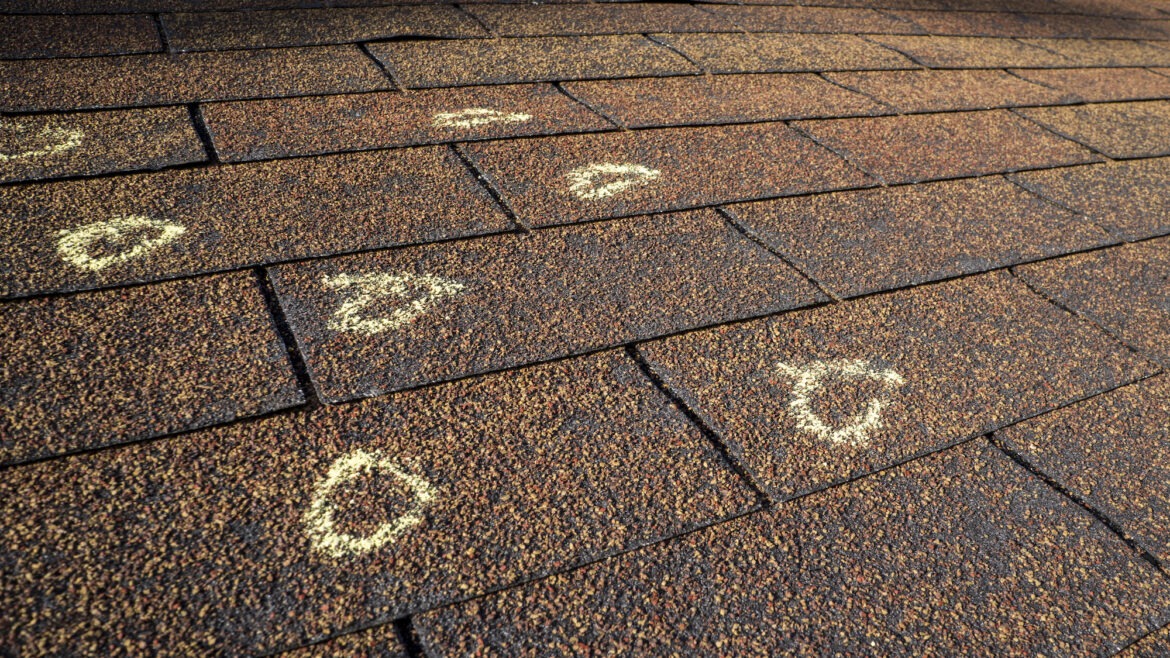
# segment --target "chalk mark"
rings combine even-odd
[[[435,114],[433,118],[433,126],[444,128],[458,128],[465,129],[493,123],[504,123],[515,124],[527,122],[532,119],[531,115],[523,113],[509,113],[487,108],[468,108],[453,112],[443,112]]]
[[[82,142],[84,135],[83,131],[49,126],[44,128],[37,134],[37,138],[52,143],[45,147],[17,153],[0,153],[0,163],[16,160],[28,159],[60,153],[78,147]],[[18,133],[25,131],[25,126],[19,123],[15,123],[7,126],[0,126],[0,129],[9,129]]]
[[[466,287],[462,283],[432,275],[417,275],[409,273],[382,273],[348,274],[344,273],[325,277],[323,281],[326,287],[341,291],[352,291],[336,310],[328,324],[329,329],[341,332],[354,332],[371,336],[403,327],[428,311],[438,300],[456,295]],[[373,318],[363,317],[361,312],[380,298],[391,297],[407,299],[412,291],[426,291],[403,306],[393,310],[388,317]]]
[[[564,175],[569,180],[569,190],[582,200],[600,200],[617,194],[635,186],[645,185],[661,177],[661,171],[637,164],[593,163],[573,170]],[[616,176],[621,177],[601,185],[600,180]]]
[[[845,359],[840,360],[817,361],[805,366],[796,366],[781,362],[776,365],[779,372],[795,381],[788,404],[790,410],[795,419],[797,428],[832,444],[847,444],[857,447],[868,445],[870,433],[883,428],[882,412],[888,400],[881,397],[871,399],[863,411],[850,417],[848,423],[838,428],[832,427],[812,410],[811,396],[824,387],[827,379],[834,377],[844,379],[870,379],[883,383],[887,392],[904,384],[904,380],[894,369],[875,369],[869,361]]]
[[[59,231],[57,245],[59,255],[67,262],[81,269],[98,272],[116,264],[123,263],[143,256],[158,247],[172,242],[185,233],[187,229],[179,224],[155,219],[142,215],[119,215],[105,221]],[[93,257],[89,251],[99,242],[117,243],[125,241],[136,233],[156,231],[157,237],[141,239],[131,247],[109,256]]]

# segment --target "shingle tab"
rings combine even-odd
[[[1131,158],[1170,155],[1170,101],[1146,101],[1123,103],[1095,104],[1061,108],[1031,108],[1018,110],[1020,114],[1067,138],[1072,139],[1112,158]]]
[[[779,122],[744,125],[636,131],[469,145],[466,150],[474,164],[494,181],[504,198],[521,219],[536,225],[560,224],[584,220],[672,210],[824,190],[869,186],[873,181],[836,156]]]
[[[0,304],[0,404],[0,463],[9,463],[162,435],[286,408],[303,401],[283,346],[273,325],[254,274],[245,272],[122,290]],[[7,619],[16,612],[5,603]],[[14,481],[10,471],[4,479]]]
[[[1018,267],[1020,276],[1042,292],[1081,315],[1100,325],[1129,345],[1165,366],[1170,366],[1170,312],[1166,299],[1166,281],[1170,276],[1170,239],[1164,238]]]
[[[785,6],[726,6],[712,5],[710,10],[750,32],[843,33],[908,34],[923,34],[923,29],[911,22],[871,9]]]
[[[1025,81],[999,70],[916,70],[827,73],[826,77],[837,83],[859,91],[906,112],[922,112],[987,109],[1028,105],[1060,104],[1076,100],[1071,95]]]
[[[1170,398],[1170,377],[1162,375],[1005,429],[998,434],[1007,446],[1021,455],[1033,466],[1118,524],[1125,533],[1163,562],[1170,560],[1170,509],[1163,503],[1170,500]]]
[[[1093,102],[1170,98],[1170,78],[1139,68],[1090,68],[1086,69],[1019,69],[1011,71],[1015,75],[1074,95],[1086,101]]]
[[[677,336],[640,346],[655,371],[703,414],[775,499],[785,499],[883,468],[1150,374],[1154,369],[1100,331],[1040,298],[1006,273],[991,273],[855,301]]]
[[[564,89],[597,110],[631,128],[682,125],[737,123],[805,118],[869,115],[888,113],[889,109],[861,95],[832,84],[813,74],[745,74],[741,75],[694,76],[566,83]]]
[[[1170,49],[1145,42],[1128,40],[1072,39],[1022,39],[1025,43],[1056,52],[1065,57],[1071,66],[1125,67],[1140,66],[1170,66]],[[1024,67],[1033,66],[1028,64],[1017,64],[1012,66]]]
[[[0,182],[24,181],[57,177],[150,169],[201,161],[207,157],[186,108],[166,107],[134,110],[10,117],[0,120]]]
[[[729,208],[747,228],[807,274],[840,296],[857,295],[967,274],[1109,244],[1116,240],[1081,216],[1053,205],[996,176],[920,185],[836,193],[737,205]]]
[[[1003,110],[925,115],[804,121],[795,124],[819,142],[840,153],[863,169],[880,177],[888,183],[911,182],[1040,168],[1097,161],[1099,157],[1076,143],[1058,137],[1028,121]]]
[[[670,3],[614,2],[614,3],[490,5],[486,4],[469,5],[466,10],[480,19],[498,36],[530,36],[624,34],[638,34],[650,32],[720,32],[737,30],[731,23],[693,5]]]
[[[0,16],[0,58],[52,57],[73,57],[154,52],[163,50],[158,29],[151,16],[139,15],[116,16],[112,15],[79,17],[38,15],[34,16]]]
[[[412,91],[264,100],[204,105],[202,112],[217,151],[224,160],[237,161],[333,152],[523,136],[610,130],[613,125],[547,84]]]
[[[338,8],[270,11],[177,13],[164,15],[163,20],[170,47],[176,51],[212,50],[238,48],[268,48],[286,46],[302,46],[363,41],[405,36],[459,38],[488,36],[487,32],[472,18],[450,6],[405,6],[400,7]]]
[[[970,37],[902,36],[875,36],[870,39],[907,55],[920,64],[933,68],[952,68],[1059,67],[1077,65],[1072,60],[1049,50],[1013,39]]]
[[[1089,216],[1097,223],[1126,240],[1135,240],[1170,233],[1170,192],[1165,184],[1170,177],[1170,159],[1153,159],[1142,161],[1124,162],[1023,173],[1012,176],[1013,180],[1041,195]]]
[[[1170,623],[1160,629],[1150,634],[1117,655],[1121,658],[1161,658],[1170,653]]]
[[[411,658],[409,654],[399,638],[395,627],[391,622],[383,625],[331,639],[321,643],[300,648],[281,654],[282,658]]]
[[[1108,655],[1164,620],[1170,592],[1165,580],[1089,514],[1051,490],[985,443],[977,442],[803,500],[536,583],[423,615],[416,620],[426,650],[434,655],[574,653],[585,647],[599,654],[632,655]]]
[[[355,45],[309,48],[156,55],[20,61],[0,61],[0,80],[7,82],[0,90],[0,111],[56,110],[183,103],[197,101],[334,93],[388,89],[391,81]]]
[[[278,267],[272,272],[276,287],[321,396],[334,402],[550,359],[739,318],[753,317],[823,300],[816,290],[783,262],[735,230],[711,210],[670,216],[651,216],[608,223],[376,253]]]
[[[408,87],[436,87],[586,79],[695,74],[698,70],[682,57],[640,35],[594,36],[448,41],[423,41],[371,44],[368,49],[392,71],[396,80]]]
[[[922,26],[930,34],[944,36],[1033,37],[1042,38],[1112,38],[1123,39],[1166,38],[1166,33],[1154,24],[1123,19],[1094,16],[985,12],[933,11],[895,11],[895,15]]]
[[[66,655],[110,655],[123,651],[177,655],[256,655],[293,647],[360,625],[384,621],[596,559],[750,510],[757,499],[711,445],[624,354],[605,354],[369,402],[263,419],[168,440],[13,469],[0,482],[0,540],[6,567],[22,577],[6,579],[0,597],[8,621],[0,635],[5,647]],[[93,615],[95,592],[101,594],[101,615]]]
[[[444,146],[160,172],[122,177],[0,188],[0,250],[7,267],[0,270],[0,297],[81,289],[255,265],[263,263],[507,230],[514,226],[457,156]]]
[[[902,55],[853,35],[831,34],[660,34],[655,37],[677,49],[708,72],[717,73],[786,72],[841,70],[894,69],[914,68],[913,63]]]

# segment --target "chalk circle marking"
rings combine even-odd
[[[304,517],[306,530],[314,548],[336,558],[357,556],[370,553],[397,540],[411,528],[423,522],[423,511],[436,499],[436,490],[425,478],[409,472],[379,451],[367,452],[359,449],[342,456],[333,462],[324,478],[316,484],[310,506]],[[334,515],[337,508],[331,497],[339,486],[376,471],[390,475],[402,482],[411,490],[413,498],[410,509],[395,519],[379,525],[372,533],[362,536],[343,533],[337,530]]]
[[[328,324],[329,329],[341,332],[354,332],[371,336],[403,327],[428,311],[438,300],[456,295],[466,287],[462,283],[432,275],[417,275],[409,273],[366,273],[362,274],[341,274],[326,276],[323,281],[326,287],[341,291],[349,291],[348,296],[335,311]],[[393,310],[388,317],[363,317],[362,312],[379,298],[394,297],[407,299],[412,289],[423,289],[424,294]]]
[[[79,146],[82,142],[84,135],[83,131],[49,126],[41,130],[37,135],[37,139],[50,143],[47,146],[18,153],[0,153],[0,163],[16,160],[23,160],[52,155],[73,149]],[[25,126],[19,123],[0,126],[0,129],[8,129],[18,133],[25,131]]]
[[[143,215],[119,215],[106,221],[98,222],[58,232],[57,248],[60,255],[65,261],[81,269],[98,272],[111,266],[139,258],[158,247],[174,241],[186,232],[186,228],[179,224],[151,218]],[[114,242],[122,241],[134,232],[156,232],[155,237],[141,239],[131,247],[109,256],[95,257],[90,254],[91,247],[103,240]]]
[[[661,177],[661,172],[643,165],[630,163],[617,164],[613,163],[594,163],[570,171],[565,176],[569,183],[569,190],[582,200],[599,200],[613,196],[632,187],[647,184]],[[619,177],[607,183],[600,183],[602,179]]]
[[[526,122],[532,119],[531,115],[523,113],[509,113],[487,108],[467,108],[462,110],[451,112],[441,112],[434,115],[433,120],[433,126],[443,128],[457,128],[466,129],[494,123],[518,124]]]
[[[887,401],[882,397],[872,398],[866,405],[864,410],[852,416],[844,426],[833,428],[812,410],[811,396],[826,385],[826,381],[833,378],[850,380],[869,379],[884,383],[887,391],[901,386],[905,383],[901,375],[892,369],[875,368],[869,361],[844,359],[840,360],[817,361],[805,366],[796,366],[781,362],[777,364],[777,370],[795,381],[788,406],[795,419],[798,429],[816,436],[822,440],[836,445],[845,444],[858,447],[868,444],[870,434],[883,427],[882,413]]]

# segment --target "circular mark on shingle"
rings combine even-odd
[[[883,383],[886,392],[904,384],[904,380],[895,370],[874,367],[868,360],[841,360],[817,361],[805,366],[795,366],[781,362],[777,364],[777,370],[795,381],[788,404],[790,410],[795,419],[797,428],[832,444],[848,444],[856,447],[867,445],[870,434],[883,426],[882,411],[888,400],[884,395],[870,399],[862,412],[852,416],[846,424],[840,427],[832,427],[813,411],[811,396],[833,379],[844,380],[869,379]]]
[[[186,228],[181,225],[140,215],[119,215],[106,221],[98,222],[58,232],[57,248],[60,255],[65,261],[81,269],[98,272],[112,265],[123,263],[141,257],[158,247],[170,243],[186,232]],[[109,251],[108,255],[94,255],[98,249]]]
[[[344,292],[345,298],[329,320],[328,327],[334,331],[359,333],[371,336],[403,327],[427,311],[440,299],[453,296],[465,288],[462,283],[432,275],[417,275],[409,273],[378,273],[344,274],[324,276],[324,286]],[[382,317],[364,317],[363,312],[378,300],[386,298],[396,298],[406,301]]]
[[[510,124],[523,123],[531,120],[532,116],[524,113],[509,113],[487,108],[468,108],[453,112],[443,112],[435,114],[433,118],[434,127],[467,129],[493,123],[506,123]]]
[[[661,171],[637,164],[595,163],[572,170],[565,175],[569,182],[569,190],[579,198],[585,200],[600,200],[617,194],[631,187],[644,185],[660,177]]]
[[[315,487],[309,509],[304,516],[305,528],[314,548],[336,558],[366,554],[395,541],[412,527],[422,522],[424,509],[435,500],[436,489],[424,478],[407,471],[378,451],[367,452],[359,449],[340,457],[333,462],[326,475]],[[409,510],[395,519],[379,525],[371,534],[361,536],[342,533],[337,530],[334,517],[336,506],[331,499],[337,487],[377,471],[389,475],[405,484],[411,490],[412,500]]]
[[[0,163],[15,160],[29,159],[56,154],[78,147],[81,143],[84,136],[83,131],[49,126],[42,129],[35,138],[38,143],[44,143],[41,147],[15,153],[0,153]],[[12,131],[19,134],[26,132],[25,125],[18,123],[0,126],[0,130]]]

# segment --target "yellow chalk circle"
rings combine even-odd
[[[334,461],[324,479],[317,483],[309,508],[303,519],[307,533],[314,548],[337,558],[367,554],[396,540],[412,527],[422,522],[424,509],[435,500],[436,490],[425,478],[408,472],[378,451],[367,452],[359,449],[345,455]],[[344,483],[356,480],[373,471],[379,471],[393,476],[408,486],[413,496],[411,507],[406,513],[393,520],[378,526],[371,534],[364,536],[350,535],[336,531],[334,516],[336,506],[330,499],[335,490]]]
[[[186,232],[186,228],[178,224],[155,219],[141,215],[121,215],[106,221],[94,223],[58,232],[57,248],[60,255],[65,261],[79,268],[97,272],[111,266],[141,257],[157,247],[170,243]],[[127,242],[131,245],[109,256],[95,257],[89,253],[98,242],[119,243]]]
[[[433,118],[434,127],[451,128],[471,128],[492,123],[507,123],[511,124],[522,123],[531,120],[532,116],[524,113],[506,113],[501,111],[485,108],[467,108],[460,111],[436,113]]]
[[[15,160],[28,159],[60,153],[78,147],[81,143],[84,136],[83,131],[52,127],[46,127],[37,134],[37,139],[49,143],[46,147],[15,153],[0,153],[0,163]],[[0,127],[10,129],[16,132],[24,132],[26,127],[22,124],[18,123]]]
[[[579,198],[585,200],[600,200],[617,194],[633,186],[644,185],[659,178],[662,173],[658,170],[635,164],[596,163],[572,170],[565,175],[569,182],[569,189]],[[614,177],[620,177],[603,184],[599,181]]]
[[[452,296],[464,289],[464,284],[432,275],[417,275],[409,273],[369,273],[365,274],[340,274],[325,277],[323,281],[326,287],[350,293],[334,313],[328,325],[331,330],[373,335],[400,328],[426,312],[440,299]],[[362,311],[379,298],[392,297],[407,299],[412,291],[422,291],[421,295],[392,311],[388,317],[368,318],[362,316]]]
[[[828,379],[870,379],[884,383],[887,391],[905,384],[903,378],[892,369],[879,369],[872,367],[870,362],[862,360],[833,360],[829,361],[818,361],[803,367],[790,365],[782,362],[777,364],[778,371],[795,381],[788,406],[796,421],[797,428],[830,443],[837,444],[847,443],[853,446],[863,446],[868,443],[870,433],[883,427],[882,412],[887,400],[880,397],[869,401],[864,411],[853,416],[845,427],[833,428],[812,411],[811,395],[824,387]]]

